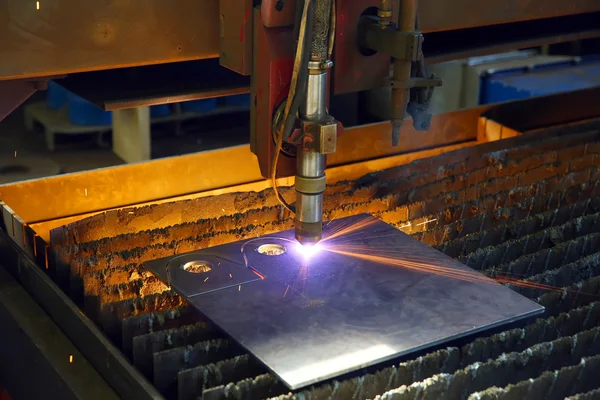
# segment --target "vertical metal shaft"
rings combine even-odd
[[[378,10],[379,24],[383,27],[387,27],[391,21],[392,13],[392,7],[393,1],[391,0],[380,0],[380,5]]]
[[[400,134],[400,129],[403,123],[407,105],[410,95],[409,89],[401,88],[393,88],[392,91],[392,141],[394,146],[398,145]],[[399,0],[399,6],[398,29],[403,32],[413,32],[415,28],[417,9],[418,4],[417,0]],[[411,61],[401,60],[394,59],[393,80],[397,82],[405,82],[410,79],[411,71]]]
[[[322,238],[322,211],[323,193],[325,186],[325,172],[326,156],[311,148],[299,147],[297,156],[296,190],[297,194],[296,207],[296,238],[303,244],[314,244]],[[301,120],[315,122],[324,121],[327,117],[327,70],[320,68],[320,64],[327,60],[329,43],[329,29],[331,6],[332,0],[312,0],[315,14],[310,56],[309,71],[305,98],[300,107],[299,112]]]
[[[296,238],[303,244],[313,244],[319,241],[322,235],[322,210],[323,192],[325,184],[325,172],[326,156],[313,149],[305,149],[300,146],[297,152],[296,193]],[[324,70],[317,73],[310,73],[308,79],[306,97],[300,107],[300,117],[307,121],[322,121],[327,115],[326,102],[327,74]],[[310,191],[304,188],[310,186]],[[304,182],[302,186],[299,181]]]
[[[327,95],[327,74],[326,70],[311,70],[308,76],[306,92],[306,97],[300,105],[299,112],[302,118],[311,121],[319,121],[324,119],[327,115],[326,105]]]

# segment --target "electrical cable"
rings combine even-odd
[[[310,54],[310,45],[312,38],[312,28],[314,21],[314,11],[310,0],[305,0],[302,10],[302,15],[299,22],[295,23],[294,33],[297,34],[297,45],[292,76],[290,86],[290,90],[286,102],[283,115],[276,129],[276,138],[275,153],[272,161],[271,176],[272,184],[275,195],[279,202],[291,213],[295,213],[295,206],[289,204],[280,193],[277,186],[277,167],[283,143],[283,139],[290,136],[296,120],[296,116],[308,81],[308,65]],[[331,59],[334,44],[336,28],[336,7],[335,0],[332,0],[332,5],[330,15],[330,28],[328,42],[328,59]],[[297,2],[297,11],[301,7]]]
[[[280,193],[277,187],[277,168],[279,157],[283,143],[283,138],[291,133],[301,99],[302,90],[297,91],[299,85],[302,89],[306,84],[308,71],[308,56],[310,47],[308,42],[310,42],[312,27],[312,13],[310,8],[311,0],[305,0],[298,35],[298,43],[296,51],[293,70],[288,97],[285,105],[283,117],[280,122],[276,130],[276,138],[275,153],[272,162],[272,175],[271,177],[273,189],[278,200],[288,211],[295,213],[295,207],[287,203]]]
[[[331,12],[330,17],[330,30],[329,34],[328,53],[328,59],[331,60],[334,45],[336,30],[336,1],[332,0]]]

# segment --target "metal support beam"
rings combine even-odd
[[[141,8],[137,2],[83,2],[76,0],[54,0],[48,3],[40,1],[38,10],[35,1],[5,0],[0,18],[0,60],[11,60],[0,64],[0,80],[18,79],[97,70],[220,57],[221,51],[219,0],[146,0]],[[420,7],[420,28],[425,33],[468,28],[600,11],[600,3],[596,0],[503,0],[422,0]],[[347,4],[357,9],[359,15],[369,7],[378,4],[377,0],[353,0]],[[238,35],[246,20],[241,19],[225,27]],[[281,14],[290,20],[278,20],[277,26],[292,25],[294,14],[285,10]],[[344,26],[356,22],[346,18],[340,21],[340,33]],[[338,0],[338,17],[344,10],[344,1]],[[242,9],[247,0],[238,0],[235,7]]]

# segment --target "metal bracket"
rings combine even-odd
[[[416,84],[411,88],[410,99],[407,108],[408,114],[412,117],[415,130],[420,131],[425,131],[429,129],[432,118],[432,114],[428,110],[431,99],[433,95],[434,87],[441,86],[443,82],[433,74],[428,78],[413,78],[408,82],[413,82]],[[417,71],[422,74],[422,68]]]
[[[387,54],[398,60],[414,62],[419,60],[419,55],[423,40],[423,36],[420,31],[410,32],[399,31],[395,24],[381,25],[378,17],[368,17],[368,22],[364,22],[362,26],[361,45],[366,48]]]
[[[407,81],[403,81],[389,80],[389,83],[392,88],[404,89],[423,88],[429,88],[438,87],[442,86],[442,80],[434,76],[429,78],[417,77],[413,77]]]
[[[442,86],[442,80],[433,75],[425,78],[424,61],[422,50],[423,36],[416,25],[416,7],[406,4],[406,13],[414,13],[414,20],[399,19],[398,26],[389,22],[389,12],[382,1],[378,17],[365,17],[360,28],[360,43],[363,48],[383,52],[393,57],[394,65],[394,76],[387,81],[392,90],[392,142],[394,146],[398,144],[400,133],[400,129],[406,111],[412,116],[415,129],[420,131],[429,129],[432,116],[427,110],[433,93],[433,88]]]

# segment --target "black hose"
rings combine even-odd
[[[308,64],[310,57],[311,48],[310,44],[312,39],[312,30],[314,23],[314,7],[312,1],[309,6],[306,24],[305,40],[305,44],[301,58],[301,65],[298,74],[297,88],[291,104],[290,111],[284,124],[283,135],[284,140],[288,138],[291,134],[295,123],[298,110],[301,102],[306,92],[306,87],[308,80]]]

